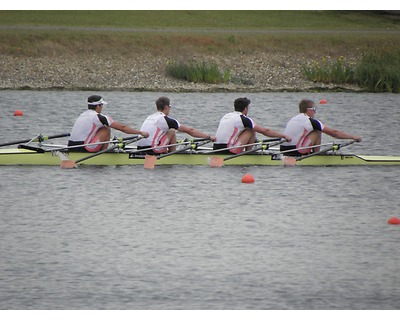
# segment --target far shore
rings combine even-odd
[[[165,69],[167,58],[146,53],[138,55],[134,58],[98,56],[44,57],[34,57],[0,56],[0,68],[2,72],[0,83],[0,90],[70,90],[113,91],[148,91],[171,92],[296,92],[331,91],[362,92],[365,90],[356,86],[318,83],[306,80],[301,71],[301,65],[308,62],[305,56],[289,54],[258,53],[241,55],[233,55],[229,57],[212,57],[212,62],[217,64],[221,69],[231,69],[231,82],[224,84],[214,84],[194,83],[176,79],[166,76]]]

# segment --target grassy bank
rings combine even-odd
[[[367,12],[339,11],[0,11],[0,49],[0,53],[10,55],[45,56],[80,54],[98,52],[109,54],[127,55],[144,52],[162,53],[166,52],[184,55],[196,53],[228,55],[233,52],[253,53],[258,51],[267,52],[297,52],[301,54],[309,54],[311,58],[326,55],[345,55],[358,56],[370,48],[399,47],[400,41],[400,22],[400,17]],[[24,29],[14,29],[10,26],[27,27]],[[59,27],[72,28],[60,30]]]
[[[96,56],[106,61],[142,60],[143,56],[161,57],[165,60],[180,62],[189,60],[214,63],[216,57],[221,61],[231,61],[235,59],[259,55],[270,56],[291,56],[310,63],[324,59],[336,60],[343,57],[352,63],[357,63],[369,52],[383,49],[388,52],[397,50],[400,46],[400,16],[387,14],[382,12],[352,11],[0,11],[0,55],[19,58],[64,58],[70,60]],[[285,67],[285,62],[276,62],[275,65]]]
[[[257,52],[286,53],[294,53],[302,55],[308,55],[310,59],[321,58],[326,55],[336,57],[336,56],[357,57],[369,50],[379,48],[394,49],[400,47],[400,33],[361,33],[348,33],[344,34],[336,33],[329,34],[321,33],[302,33],[292,32],[281,34],[239,33],[234,31],[225,33],[187,33],[178,31],[171,33],[137,31],[139,32],[117,32],[70,30],[12,30],[0,30],[0,54],[35,57],[36,56],[50,56],[90,54],[116,55],[127,56],[147,52],[153,54],[183,56],[197,54],[218,54],[228,56],[232,53],[238,53],[249,54]]]

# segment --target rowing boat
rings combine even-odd
[[[342,166],[387,165],[400,165],[400,156],[357,155],[355,154],[336,152],[317,155],[298,160],[296,166]],[[60,155],[75,161],[84,158],[89,153],[79,152],[67,152],[60,154],[60,151],[47,151],[41,152],[20,148],[15,148],[11,149],[0,149],[0,165],[44,165],[49,166],[60,165]],[[143,165],[145,156],[128,150],[123,149],[104,153],[81,162],[80,165],[110,166],[133,165]],[[191,150],[171,155],[157,160],[157,165],[209,165],[210,156],[226,157],[227,155],[216,154],[203,150]],[[280,154],[269,150],[254,153],[246,154],[224,162],[224,165],[249,166],[282,166],[283,162]]]

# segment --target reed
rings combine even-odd
[[[210,84],[225,83],[229,82],[230,78],[230,70],[228,69],[221,71],[216,64],[209,64],[204,61],[200,62],[196,62],[192,61],[187,63],[180,61],[172,61],[167,63],[166,70],[167,75],[175,78],[197,83],[206,83]]]
[[[381,92],[400,93],[400,50],[389,52],[381,51],[383,52],[371,52],[363,56],[360,62],[355,69],[355,75],[358,85],[366,88],[371,92]]]
[[[354,74],[354,69],[352,63],[348,62],[343,56],[333,60],[328,57],[326,57],[321,60],[321,62],[315,61],[309,65],[302,65],[302,72],[306,79],[316,82],[333,83],[337,84],[348,83],[355,83]]]
[[[400,50],[390,51],[376,51],[366,53],[358,63],[351,63],[346,61],[342,56],[334,61],[324,58],[321,62],[315,61],[310,64],[302,66],[302,71],[305,78],[312,81],[317,82],[341,84],[356,84],[370,92],[381,92],[400,93]]]

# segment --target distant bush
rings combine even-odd
[[[174,61],[167,63],[166,70],[167,75],[178,79],[182,79],[190,82],[214,84],[219,83],[225,83],[229,82],[231,74],[230,75],[230,70],[220,71],[216,64],[208,64],[204,61],[200,63],[192,62],[187,63]]]
[[[355,76],[359,85],[366,88],[372,92],[383,92],[400,93],[400,51],[395,52],[369,53],[365,55],[355,69]]]
[[[303,75],[309,80],[316,82],[343,84],[353,83],[365,88],[370,92],[381,92],[400,93],[400,51],[394,51],[390,52],[380,52],[368,53],[363,56],[359,63],[353,64],[346,62],[344,58],[340,58],[334,61],[324,58],[321,63],[315,62],[311,65],[303,65],[302,68]]]

